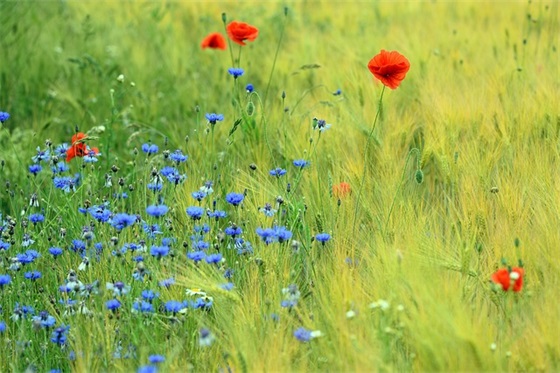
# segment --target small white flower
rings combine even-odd
[[[490,346],[491,351],[495,351],[497,347],[496,343],[492,343]]]
[[[322,332],[319,330],[315,330],[317,331],[311,331],[310,333],[310,337],[311,339],[318,338],[323,336]]]
[[[355,317],[356,316],[356,312],[354,310],[350,310],[346,312],[346,317],[347,319],[351,319]]]
[[[208,294],[201,289],[197,288],[194,289],[186,289],[186,295],[189,296],[199,296],[206,297],[207,295]]]
[[[117,77],[117,81],[122,82],[120,83],[124,82],[125,76],[122,74],[121,74]]]
[[[512,271],[509,275],[511,280],[515,281],[519,279],[520,278],[520,274],[518,272]]]
[[[397,307],[397,311],[401,312],[404,311],[405,307],[401,304],[400,303]]]

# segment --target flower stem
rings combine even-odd
[[[285,28],[287,21],[287,8],[285,8],[284,12],[285,16],[281,31],[274,58],[267,85],[263,99],[264,103],[266,104],[269,91],[273,75],[279,52],[285,30]]]
[[[352,232],[355,237],[355,232],[356,224],[358,219],[358,215],[360,204],[362,190],[364,185],[367,167],[368,154],[369,146],[381,112],[382,110],[382,103],[383,97],[385,90],[386,86],[383,86],[378,105],[378,109],[372,125],[372,127],[368,136],[364,152],[364,162],[363,170],[357,197],[355,206],[354,211],[354,218]]]
[[[397,189],[392,201],[388,215],[386,219],[384,230],[386,234],[388,227],[391,215],[398,195],[401,187],[404,180],[405,174],[407,169],[408,163],[413,153],[416,153],[417,159],[417,170],[420,169],[420,152],[418,148],[412,148],[409,152],[406,159],[405,166],[404,166],[401,178],[397,187]]]

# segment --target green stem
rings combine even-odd
[[[266,105],[269,90],[271,85],[271,83],[277,60],[280,48],[283,38],[287,21],[287,9],[286,7],[284,12],[286,17],[284,18],[284,22],[283,22],[279,40],[277,46],[273,61],[273,65],[272,66],[267,84],[267,85],[263,99],[263,100]]]
[[[396,192],[392,201],[388,215],[386,221],[384,231],[387,232],[388,227],[391,215],[398,195],[404,179],[410,157],[415,153],[416,153],[417,159],[417,169],[420,169],[420,152],[418,148],[414,148],[409,151],[409,152],[407,156],[405,164]]]
[[[360,205],[361,196],[363,188],[365,182],[365,178],[367,169],[368,152],[370,143],[380,115],[382,108],[382,102],[386,86],[383,86],[378,105],[378,109],[376,114],[374,120],[372,127],[368,136],[364,152],[364,166],[361,179],[355,206],[354,213],[354,218],[352,231],[355,236],[355,230],[358,218],[358,214]]]

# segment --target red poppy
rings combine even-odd
[[[201,48],[203,49],[208,48],[226,50],[227,48],[227,44],[225,39],[221,34],[217,32],[214,32],[209,34],[202,40],[201,44]]]
[[[82,157],[92,152],[94,155],[99,154],[99,149],[95,148],[88,149],[84,141],[88,136],[80,132],[72,136],[72,144],[66,152],[67,156],[66,161],[68,162],[75,157]]]
[[[233,21],[229,24],[228,24],[226,29],[229,37],[232,41],[240,45],[246,45],[244,40],[253,41],[257,38],[258,34],[258,28],[243,22]]]
[[[497,271],[493,274],[491,278],[494,283],[500,285],[504,291],[508,291],[511,285],[513,291],[517,292],[521,291],[523,285],[523,281],[524,269],[522,268],[516,267],[511,270],[511,272],[507,269],[501,269]]]
[[[372,74],[386,86],[392,89],[396,89],[405,77],[410,67],[410,62],[402,55],[396,51],[389,52],[382,49],[379,54],[373,57],[368,63],[368,67]]]
[[[351,193],[351,188],[349,183],[345,182],[342,182],[338,184],[332,186],[333,194],[334,196],[340,199],[345,197]]]

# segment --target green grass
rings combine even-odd
[[[558,42],[560,9],[557,2],[451,3],[411,2],[288,2],[261,2],[1,2],[0,110],[11,114],[0,130],[2,240],[12,245],[0,253],[0,274],[10,274],[11,283],[0,288],[0,320],[6,324],[0,356],[0,371],[24,371],[31,366],[41,371],[137,371],[153,353],[166,356],[159,371],[421,371],[560,371],[560,327],[558,321],[560,192],[557,187],[560,139]],[[76,130],[90,133],[87,143],[100,149],[99,161],[92,165],[73,158],[67,175],[82,173],[82,184],[71,194],[54,188],[48,162],[36,177],[27,172],[38,145],[69,143]],[[221,15],[258,26],[259,37],[242,49],[240,64],[246,73],[235,82],[227,73],[240,49],[233,44],[228,51],[200,50],[200,40],[211,31],[224,31]],[[412,66],[400,88],[384,92],[382,111],[363,160],[382,88],[367,69],[367,62],[382,49],[397,50],[408,58]],[[120,231],[77,210],[108,201],[111,212],[137,214],[149,224],[158,222],[163,233],[152,241],[139,222]],[[158,194],[146,189],[155,171],[169,164],[162,151],[179,149],[190,158],[177,168],[188,177],[176,187],[166,182]],[[70,326],[64,348],[50,341],[53,329],[36,328],[30,316],[15,321],[16,302],[53,315],[57,324]],[[218,266],[186,259],[195,225],[209,224],[209,253],[221,252],[225,260]],[[505,261],[513,267],[522,259],[525,271],[523,290],[519,293],[495,291],[489,278]],[[175,315],[164,311],[165,301],[195,300],[184,291],[201,288],[214,300],[210,311],[193,308]],[[84,285],[99,282],[99,292],[88,297],[59,291],[73,268]],[[95,237],[86,250],[91,265],[84,271],[77,270],[83,259],[69,249],[74,239],[82,239],[83,226],[93,226]],[[274,225],[286,226],[294,235],[288,242],[264,245],[255,229]],[[240,227],[255,252],[239,256],[223,230],[233,223]],[[114,297],[105,284],[120,281],[131,287],[118,312],[107,311],[106,302]],[[132,306],[146,288],[160,293],[151,315],[132,313]],[[226,219],[193,221],[184,210],[195,205],[211,209],[227,211]],[[127,243],[146,241],[143,265],[134,261],[135,253],[112,255]],[[169,256],[156,260],[148,251],[164,237],[175,239]],[[13,258],[31,248],[43,256],[13,272]],[[296,284],[302,296],[292,309],[280,307],[288,285]],[[163,199],[170,210],[159,220],[146,214],[145,208]],[[298,327],[321,331],[322,336],[303,344],[293,336]],[[211,179],[214,192],[199,204],[190,194]],[[353,193],[339,200],[331,194],[333,184],[349,182]],[[247,193],[241,207],[228,206],[224,198],[230,192]],[[209,131],[204,113],[222,113],[226,119]],[[417,149],[424,182],[416,183],[416,155],[405,165],[410,149]],[[208,328],[216,338],[209,347],[200,346],[199,329]],[[312,129],[313,117],[326,119],[333,127],[320,134]],[[60,300],[73,299],[90,311],[73,314]],[[148,157],[139,149],[148,141],[159,146],[159,154]],[[267,202],[280,211],[271,219],[259,211]],[[36,211],[46,215],[42,224],[24,223]],[[312,239],[320,231],[333,237],[325,246]],[[310,166],[298,171],[292,164],[293,159],[308,159]],[[40,271],[43,277],[33,282],[23,277],[27,271]],[[47,250],[55,245],[65,250],[55,261]],[[278,179],[267,173],[278,166],[289,171]],[[148,273],[141,282],[132,278],[142,265]],[[28,205],[32,193],[39,195],[40,208]],[[176,283],[167,288],[157,283],[172,276]],[[36,241],[29,247],[21,246],[26,233]],[[255,85],[254,94],[244,92],[247,82]],[[91,244],[100,242],[104,249],[97,254]],[[113,186],[105,187],[106,173],[112,176]],[[220,286],[229,281],[235,285],[229,292]],[[129,199],[117,199],[113,194],[127,192]],[[233,270],[233,278],[224,278],[225,270]]]

